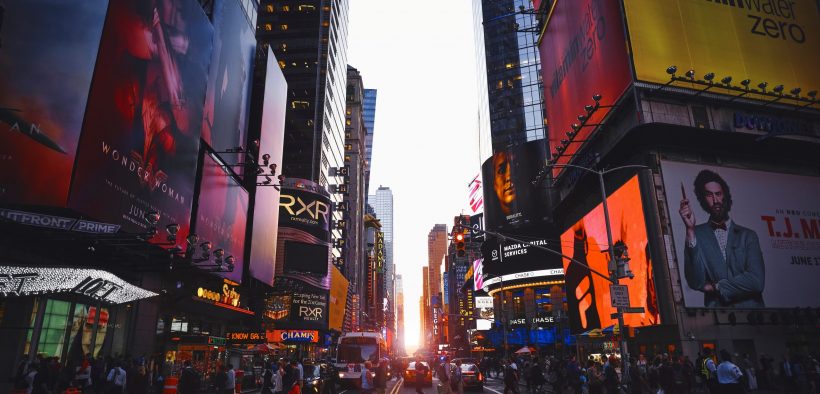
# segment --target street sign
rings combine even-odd
[[[628,293],[628,289],[626,285],[610,285],[611,303],[612,307],[628,308],[630,305],[629,297]]]

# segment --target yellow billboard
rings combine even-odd
[[[820,13],[816,0],[624,0],[628,28],[637,80],[664,84],[671,79],[665,70],[671,65],[677,66],[679,76],[693,68],[698,79],[711,72],[716,74],[715,83],[728,76],[732,77],[732,85],[739,86],[740,81],[750,79],[752,88],[763,82],[768,82],[768,91],[778,85],[785,85],[784,94],[801,87],[803,97],[810,91],[820,89]],[[712,89],[719,93],[721,89]]]
[[[334,266],[331,273],[331,282],[329,294],[329,315],[328,328],[340,331],[342,330],[345,312],[349,282],[343,275],[339,269]]]

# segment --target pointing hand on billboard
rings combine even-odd
[[[693,212],[690,206],[689,201],[686,196],[686,192],[682,183],[681,184],[682,199],[680,203],[680,208],[679,212],[682,218],[687,230],[687,239],[692,241],[695,237],[694,230],[696,224],[696,220]]]

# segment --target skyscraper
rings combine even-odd
[[[484,132],[484,137],[480,137],[480,148],[484,159],[486,152],[486,129],[489,124],[493,150],[502,149],[508,146],[545,138],[545,129],[539,53],[537,45],[537,21],[534,14],[532,0],[473,0],[474,23],[478,61],[479,115],[479,133]]]
[[[422,276],[423,294],[420,300],[420,307],[419,311],[421,316],[420,323],[421,328],[420,333],[420,347],[424,348],[431,343],[433,330],[432,325],[432,318],[430,304],[431,299],[429,281],[429,267],[425,265],[422,268]]]
[[[405,353],[405,344],[404,305],[404,299],[402,275],[397,274],[395,278],[396,316],[396,348],[397,354],[402,355]]]
[[[441,279],[442,262],[447,250],[447,244],[448,238],[447,229],[445,224],[436,224],[430,231],[428,235],[428,246],[429,286],[429,294],[431,298],[442,292]]]
[[[298,4],[271,0],[261,0],[258,14],[257,39],[265,51],[269,46],[276,56],[288,83],[288,96],[282,166],[280,172],[286,177],[312,180],[327,188],[334,203],[342,202],[342,195],[338,185],[346,184],[343,176],[331,175],[331,168],[344,168],[345,126],[345,105],[347,76],[347,44],[348,0],[305,0]],[[334,230],[333,239],[341,239],[341,230]],[[342,214],[335,210],[333,220],[342,220]],[[341,257],[340,249],[334,248],[334,257]]]
[[[377,89],[365,89],[364,94],[363,108],[366,136],[366,140],[365,144],[366,148],[366,158],[367,168],[365,174],[365,186],[368,193],[369,193],[370,170],[372,161],[372,152],[376,109]]]
[[[347,244],[344,255],[345,266],[341,269],[357,294],[365,294],[367,283],[367,262],[366,251],[367,246],[363,218],[365,214],[365,200],[366,196],[365,181],[365,172],[367,168],[365,156],[365,132],[362,105],[364,95],[363,80],[358,70],[348,65],[347,72],[348,83],[346,98],[345,163],[348,179],[348,194],[344,196],[348,216],[344,226],[346,234]]]
[[[368,195],[368,204],[372,206],[377,216],[381,223],[385,239],[385,281],[387,304],[388,309],[386,315],[388,323],[388,328],[395,329],[394,271],[393,248],[393,194],[389,187],[380,186],[373,195]]]

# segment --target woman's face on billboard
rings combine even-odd
[[[511,179],[511,168],[512,154],[508,152],[498,152],[493,157],[494,181],[494,189],[498,198],[502,212],[507,216],[511,209],[510,205],[514,201],[516,196],[515,191],[515,187]]]

